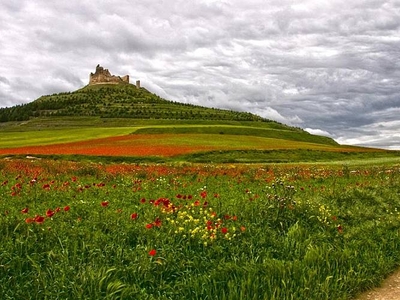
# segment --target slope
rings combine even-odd
[[[329,138],[310,134],[301,129],[292,127],[246,112],[210,108],[165,100],[143,88],[137,89],[135,85],[127,84],[110,85],[103,84],[99,85],[90,85],[76,91],[43,96],[33,102],[8,108],[0,108],[0,130],[4,132],[8,131],[17,132],[23,131],[52,130],[56,128],[96,128],[100,129],[108,127],[132,127],[132,132],[143,133],[170,133],[180,134],[185,133],[247,135],[278,139],[308,142],[320,144],[337,145],[335,141]],[[95,138],[100,136],[94,135],[86,138]],[[71,141],[77,141],[73,137]]]

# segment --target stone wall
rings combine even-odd
[[[122,77],[113,75],[112,76],[108,69],[105,69],[99,65],[97,65],[95,73],[90,73],[89,84],[89,85],[100,84],[112,84],[125,83],[129,83],[129,75],[126,75]]]

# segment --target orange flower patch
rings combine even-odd
[[[208,146],[196,146],[184,145],[175,142],[177,135],[162,134],[146,135],[131,135],[111,137],[77,142],[37,146],[29,146],[17,148],[10,148],[0,149],[0,155],[13,154],[40,154],[45,155],[58,154],[71,155],[75,154],[82,155],[107,156],[163,156],[165,157],[216,149],[216,147]]]

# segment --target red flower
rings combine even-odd
[[[156,218],[156,219],[153,224],[155,225],[153,226],[161,227],[162,221],[158,218]]]
[[[48,189],[46,190],[50,189],[50,185],[49,184],[45,184],[41,187],[44,189]]]
[[[42,216],[36,215],[34,219],[34,221],[38,224],[42,224],[44,222],[45,218]]]
[[[64,209],[64,211],[69,211],[70,210],[70,206],[65,206]]]
[[[137,219],[138,215],[137,213],[133,213],[132,212],[131,217],[132,220]]]
[[[46,216],[50,218],[56,213],[50,209],[48,209],[46,213]]]
[[[343,233],[343,228],[340,224],[339,226],[338,224],[337,229],[339,233]]]
[[[154,225],[150,223],[149,222],[146,226],[147,229],[151,229],[153,226]]]
[[[199,206],[200,204],[201,203],[197,200],[193,203],[195,207],[196,206]]]
[[[234,221],[237,221],[237,216],[235,215],[234,217],[233,215],[231,219]]]
[[[151,256],[155,256],[157,252],[155,249],[151,249],[153,250],[150,250],[148,254]]]
[[[29,210],[27,206],[26,208],[23,209],[22,208],[21,213],[25,214],[28,213]]]
[[[58,206],[55,210],[55,212],[59,212],[61,210]]]
[[[102,207],[107,207],[109,204],[109,202],[107,201],[102,201],[101,204]]]
[[[246,227],[242,226],[240,228],[243,233],[246,229]]]
[[[224,228],[221,228],[221,232],[224,234],[227,234],[228,233],[228,229],[226,227],[222,227]]]
[[[141,203],[145,203],[146,201],[145,197],[144,199],[143,197],[140,201]]]
[[[28,225],[29,224],[35,221],[33,218],[26,218],[25,221]]]

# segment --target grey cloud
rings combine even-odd
[[[384,147],[400,147],[400,142],[396,135],[400,124],[394,123],[398,118],[399,99],[398,84],[400,77],[400,3],[396,0],[358,0],[306,1],[296,2],[289,0],[208,1],[204,0],[167,2],[159,0],[137,1],[85,1],[51,1],[37,0],[16,2],[7,0],[0,3],[0,35],[2,63],[0,67],[0,107],[34,100],[41,95],[78,89],[87,82],[89,74],[99,62],[116,74],[129,74],[151,90],[170,100],[251,112],[292,125],[310,129],[315,132],[326,132],[339,141]]]

